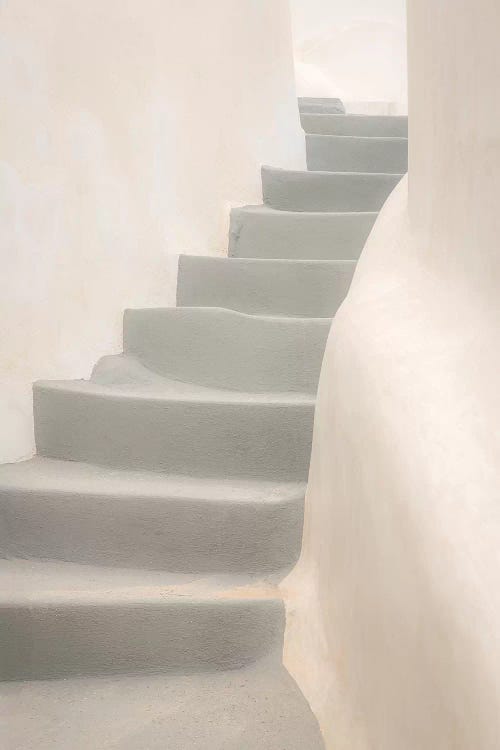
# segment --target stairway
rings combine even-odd
[[[406,169],[406,118],[350,116],[333,100],[300,101],[307,142],[308,172],[262,167],[263,205],[232,210],[228,258],[180,256],[177,308],[125,311],[123,354],[102,358],[89,381],[37,382],[33,388],[37,456],[28,462],[0,467],[0,542],[1,548],[0,699],[8,717],[2,746],[7,749],[90,748],[200,750],[313,750],[323,746],[316,720],[280,661],[285,611],[276,586],[299,556],[316,387],[331,319],[346,295],[358,257],[381,206]]]

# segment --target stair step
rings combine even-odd
[[[92,678],[87,677],[4,683],[0,687],[0,701],[8,721],[6,750],[170,750],[322,750],[324,746],[317,722],[294,681],[282,666],[268,665],[264,661],[240,670],[183,675],[167,674],[127,675]]]
[[[314,135],[306,135],[306,145],[307,165],[309,170],[340,172],[386,173],[389,174],[406,173],[408,168],[408,142],[406,138],[388,138],[333,135]]]
[[[167,379],[150,372],[133,359],[119,356],[104,359],[93,377],[102,382],[82,381],[50,381],[35,383],[34,390],[35,437],[39,454],[53,458],[137,470],[149,470],[203,477],[238,477],[291,481],[305,481],[308,475],[315,398],[312,394],[289,393],[246,393],[205,387]]]
[[[347,294],[355,267],[355,261],[285,260],[247,259],[181,255],[179,261],[177,300],[178,306],[219,306],[251,314],[268,314],[309,317],[332,317],[335,313]]]
[[[268,167],[262,167],[263,196],[265,204],[273,208],[287,211],[372,212],[379,211],[392,191],[401,180],[402,174],[349,173],[312,171],[297,171]]]
[[[342,101],[338,98],[312,97],[299,97],[298,100],[299,111],[302,113],[315,113],[317,112],[324,113],[345,114],[345,107]]]
[[[59,461],[36,456],[28,462],[0,466],[0,556],[4,558],[34,558],[58,560],[75,563],[187,573],[244,572],[267,572],[291,566],[298,557],[302,530],[303,503],[305,487],[303,483],[198,478],[149,472],[119,470],[71,461]]]
[[[346,136],[388,137],[408,138],[408,116],[363,115],[345,114],[309,114],[303,113],[301,117],[302,127],[307,134],[316,134]]]
[[[361,252],[377,217],[378,208],[370,212],[353,212],[347,213],[310,211],[278,210],[266,205],[234,208],[231,213],[229,248],[229,256],[241,258],[303,259],[357,259]],[[266,174],[266,182],[270,181],[272,175]],[[392,187],[386,190],[388,195]],[[383,204],[385,198],[378,203]],[[285,199],[281,196],[280,203]]]
[[[197,307],[175,307],[147,309],[127,310],[124,316],[124,352],[137,359],[150,370],[169,378],[211,387],[254,392],[291,391],[316,393],[321,365],[331,322],[331,318],[308,318],[250,315],[223,308]]]
[[[232,578],[207,579],[190,576],[167,576],[163,573],[111,569],[62,563],[4,559],[0,564],[0,604],[1,614],[0,662],[1,680],[43,679],[68,676],[170,671],[184,672],[235,669],[269,656],[279,660],[284,623],[283,605],[274,586],[266,581]]]

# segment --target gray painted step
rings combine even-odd
[[[220,306],[252,314],[272,314],[308,317],[332,317],[347,294],[355,267],[355,261],[325,261],[242,259],[181,255],[179,261],[177,300],[178,306]]]
[[[41,382],[34,386],[35,437],[39,454],[54,458],[138,470],[149,470],[204,477],[239,477],[291,481],[305,481],[308,473],[315,397],[309,394],[287,393],[267,393],[261,394],[212,389],[169,380],[150,374],[135,361],[117,357],[105,360],[95,376],[110,384],[83,381]]]
[[[342,101],[337,98],[311,97],[299,97],[298,100],[299,111],[302,113],[315,112],[345,114],[345,107]]]
[[[229,255],[233,257],[246,258],[305,259],[358,259],[377,216],[375,212],[353,212],[349,213],[306,211],[299,212],[273,209],[269,205],[234,208],[231,213],[229,244]],[[271,176],[266,169],[266,179],[269,184]],[[391,187],[386,189],[386,193],[390,192]],[[295,174],[302,175],[307,173],[300,172]]]
[[[306,143],[307,165],[309,170],[340,172],[389,173],[406,173],[408,168],[408,142],[406,138],[390,138],[324,135],[306,135]]]
[[[345,136],[386,137],[408,137],[408,116],[402,116],[362,115],[344,114],[310,114],[302,113],[301,118],[302,126],[306,133]]]
[[[0,703],[8,720],[8,741],[3,750],[254,750],[320,750],[324,747],[317,722],[295,683],[283,667],[263,662],[240,670],[216,673],[121,676],[7,683],[0,686]]]
[[[24,685],[38,705],[29,702],[27,713],[36,719],[36,730],[24,714],[14,741],[25,750],[53,747],[131,750],[161,748],[230,750],[303,750],[323,747],[316,722],[281,666],[284,608],[275,584],[299,555],[305,479],[308,473],[316,385],[330,320],[348,289],[354,266],[380,208],[400,178],[399,174],[343,174],[263,169],[263,192],[267,206],[235,208],[231,218],[230,258],[180,258],[178,309],[126,311],[124,322],[125,354],[103,358],[95,367],[91,381],[39,383],[34,386],[35,434],[39,456],[30,462],[0,469],[0,553],[9,558],[0,565],[0,679],[52,681]],[[387,169],[395,148],[376,136],[394,122],[324,115],[335,135],[370,126],[369,138],[309,137],[309,157],[327,160],[328,169]],[[298,103],[302,112],[344,112],[340,101],[313,98]],[[157,680],[162,731],[151,719],[151,680]],[[140,672],[163,672],[139,686]],[[73,675],[88,680],[88,694],[82,680],[68,685]],[[327,127],[326,120],[315,117],[313,127]],[[226,732],[228,716],[236,717]]]
[[[299,556],[305,484],[203,478],[111,469],[74,462],[36,457],[29,461],[0,467],[0,557],[49,559],[83,564],[189,573],[266,572],[291,566]]]
[[[37,679],[71,676],[167,671],[185,672],[236,669],[266,656],[279,660],[284,623],[283,603],[270,583],[241,579],[213,580],[188,576],[169,577],[162,573],[114,570],[61,563],[19,560],[0,561],[0,677],[4,680]]]
[[[264,203],[273,208],[288,211],[370,212],[379,211],[392,191],[400,181],[402,174],[376,174],[294,171],[263,166],[262,173]]]
[[[210,387],[256,392],[281,391],[316,392],[322,360],[331,321],[326,318],[305,318],[254,316],[222,308],[196,307],[161,308],[126,311],[124,318],[124,352],[140,360],[148,369],[172,379],[194,383]]]

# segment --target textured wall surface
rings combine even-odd
[[[413,0],[409,4],[410,154],[409,199],[403,182],[388,201],[362,255],[351,290],[332,327],[321,377],[306,514],[304,546],[300,563],[285,585],[288,601],[286,662],[318,714],[329,747],[338,750],[471,750],[495,750],[500,734],[500,551],[500,405],[498,392],[500,296],[499,210],[500,185],[498,5],[495,1]]]
[[[64,0],[5,0],[0,8],[2,119],[0,138],[0,192],[3,206],[0,236],[2,267],[0,286],[0,461],[17,460],[32,451],[31,381],[37,378],[86,377],[99,355],[121,349],[121,311],[126,307],[171,304],[174,300],[177,252],[217,254],[227,245],[227,220],[230,204],[260,201],[260,164],[266,162],[301,168],[304,158],[304,138],[299,126],[293,78],[289,9],[286,0],[191,2],[148,0]]]
[[[340,96],[347,104],[349,111],[369,112],[382,114],[405,113],[407,108],[406,57],[406,0],[291,0],[298,93],[304,96]]]

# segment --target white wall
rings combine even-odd
[[[301,561],[285,585],[288,601],[286,661],[319,716],[329,750],[472,750],[497,750],[500,736],[500,417],[499,373],[500,269],[500,184],[498,3],[494,0],[409,0],[410,145],[409,202],[404,182],[389,200],[365,248],[350,294],[333,324],[321,377]]]
[[[259,168],[263,161],[293,167],[303,166],[304,139],[298,121],[293,77],[289,9],[287,0],[215,0],[211,2],[148,0],[4,0],[0,11],[2,116],[0,138],[1,251],[0,334],[0,462],[19,459],[32,453],[31,381],[38,378],[87,377],[97,357],[120,350],[122,308],[175,303],[176,253],[219,253],[225,250],[229,204],[261,201]]]
[[[353,112],[404,113],[407,107],[406,56],[406,0],[291,0],[298,90],[300,96],[339,96],[346,102],[348,110]]]

